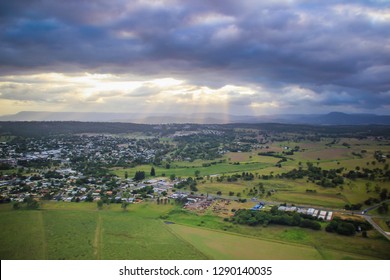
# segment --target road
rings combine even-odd
[[[366,215],[362,215],[366,220],[368,222],[380,233],[384,236],[390,241],[390,237],[379,225],[374,222],[370,216]]]
[[[389,199],[382,201],[375,205],[369,207],[363,210],[360,214],[362,216],[366,219],[366,221],[370,223],[374,228],[386,238],[390,241],[390,235],[388,234],[377,224],[375,222],[370,215],[367,215],[368,211],[372,210],[378,207],[383,203],[387,203],[390,202],[390,199]],[[358,214],[357,212],[356,214]]]

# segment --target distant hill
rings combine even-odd
[[[153,115],[144,117],[134,113],[111,113],[89,112],[54,112],[32,111],[23,111],[16,114],[1,116],[0,121],[70,121],[93,122],[118,122],[147,124],[176,123],[220,124],[233,123],[275,123],[298,124],[333,125],[358,125],[377,124],[390,125],[390,115],[360,114],[349,114],[338,112],[333,112],[326,114],[288,114],[274,115],[252,116],[243,116],[227,115],[215,113],[180,115]]]

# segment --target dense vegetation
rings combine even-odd
[[[234,216],[232,219],[232,223],[244,224],[252,226],[261,225],[266,226],[269,224],[276,224],[290,226],[297,226],[305,228],[309,228],[315,230],[321,230],[321,224],[313,219],[306,215],[302,215],[297,213],[291,213],[279,211],[275,205],[270,212],[249,210],[247,209],[241,209],[236,211]]]
[[[313,163],[307,162],[307,169],[300,168],[298,169],[294,169],[286,173],[282,173],[280,176],[281,178],[294,179],[299,179],[307,177],[309,181],[310,181],[324,187],[335,187],[344,183],[343,175],[342,177],[341,174],[344,168],[324,170],[320,167],[313,166]]]
[[[328,232],[335,232],[341,235],[345,235],[349,236],[353,235],[357,232],[364,232],[368,230],[372,229],[372,225],[365,221],[354,220],[350,219],[346,219],[344,220],[339,218],[335,218],[326,226],[325,230]]]

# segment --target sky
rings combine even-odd
[[[333,112],[390,114],[390,1],[276,0],[271,1],[249,0],[159,0],[155,1],[95,0],[14,0],[0,2],[0,115],[13,114],[22,111],[99,112],[117,112],[147,114],[166,114],[219,113],[237,115],[296,114],[324,113]]]

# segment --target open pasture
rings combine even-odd
[[[207,167],[200,165],[196,164],[192,165],[179,165],[172,163],[169,169],[157,166],[155,168],[156,176],[162,176],[164,173],[168,178],[172,173],[177,177],[194,177],[195,171],[199,171],[201,176],[214,175],[218,174],[221,175],[225,174],[234,173],[249,172],[259,170],[273,165],[269,163],[255,162],[250,162],[237,165],[229,163],[218,163]],[[123,178],[125,177],[126,171],[130,179],[135,176],[136,171],[145,171],[145,175],[149,176],[152,165],[142,165],[132,168],[115,168],[111,170],[114,174]]]
[[[1,205],[0,210],[0,219],[2,226],[0,232],[0,259],[47,259],[47,251],[45,245],[46,244],[42,213],[39,211],[9,211],[10,205]]]
[[[388,259],[390,256],[388,251],[389,247],[385,240],[375,239],[368,240],[361,237],[346,237],[330,234],[323,231],[315,232],[311,230],[299,228],[286,228],[281,226],[257,227],[249,227],[242,226],[230,228],[228,231],[212,230],[203,225],[195,227],[176,224],[166,225],[180,236],[180,237],[189,242],[210,258],[215,259],[358,259],[372,259],[381,258]]]
[[[265,152],[264,150],[258,149],[259,150],[255,150],[252,152],[230,152],[224,155],[224,158],[231,162],[250,163],[256,163],[260,162],[263,163],[276,164],[280,159],[270,156],[258,155],[259,152]]]
[[[344,148],[330,148],[324,147],[326,148],[316,150],[312,150],[301,152],[297,152],[295,158],[297,158],[297,160],[302,160],[315,162],[323,160],[323,161],[336,160],[340,161],[341,160],[353,158],[353,157],[348,149]]]
[[[234,192],[234,194],[240,193],[241,195],[245,197],[245,193],[243,193],[247,187],[253,185],[253,182],[229,182],[231,183],[225,182],[222,183],[218,182],[205,182],[207,183],[202,183],[197,186],[199,190],[198,193],[208,194],[215,195],[219,191],[221,192],[223,196],[227,196],[230,192]]]
[[[348,204],[342,196],[322,194],[312,194],[292,192],[285,192],[283,193],[278,193],[273,196],[273,200],[274,199],[278,201],[283,201],[290,204],[298,204],[296,205],[302,204],[316,206],[330,207],[339,208],[343,208],[345,204]]]
[[[0,220],[3,226],[0,235],[0,242],[1,246],[0,255],[1,259],[202,259],[206,258],[202,253],[170,232],[158,217],[173,207],[169,205],[141,204],[130,205],[128,212],[121,211],[120,205],[105,205],[103,210],[96,210],[96,203],[51,203],[43,204],[43,209],[31,211],[24,210],[16,211],[10,209],[10,205],[1,205]],[[95,206],[94,211],[89,208]]]
[[[292,244],[269,241],[251,238],[243,236],[214,231],[202,228],[196,228],[174,224],[168,226],[182,238],[190,243],[212,259],[218,259],[222,260],[231,259],[321,259],[321,255],[314,248],[309,246]]]

